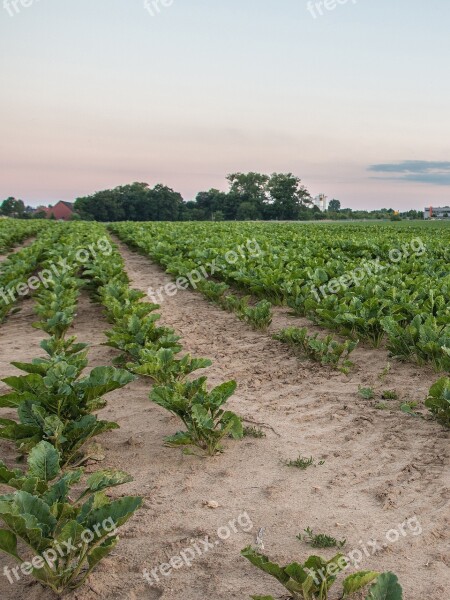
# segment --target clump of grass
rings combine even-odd
[[[243,430],[244,436],[244,437],[263,438],[267,436],[263,430],[253,426],[245,426]]]
[[[313,465],[315,465],[314,459],[313,457],[307,458],[300,456],[294,460],[287,460],[284,462],[285,466],[302,469],[304,470]],[[320,466],[326,462],[322,460],[317,463]]]
[[[319,534],[314,534],[311,528],[309,526],[304,530],[305,534],[300,534],[296,537],[301,541],[303,541],[315,548],[333,548],[331,547],[343,548],[346,543],[346,539],[340,540],[326,534],[321,533]]]
[[[398,393],[394,390],[386,390],[382,392],[382,399],[387,400],[397,400],[398,398]]]
[[[369,400],[374,398],[375,397],[375,393],[372,387],[363,388],[365,387],[359,387],[358,390],[359,395],[364,399]]]

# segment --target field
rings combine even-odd
[[[1,597],[7,600],[50,600],[64,590],[68,599],[227,600],[233,598],[342,598],[343,579],[358,571],[396,574],[405,600],[443,600],[449,583],[448,528],[449,501],[448,428],[450,421],[450,228],[446,223],[313,224],[261,223],[114,223],[107,227],[96,223],[23,223],[0,220],[0,363],[3,380],[0,403],[0,516],[5,526],[0,532]],[[367,585],[348,597],[393,600],[401,598],[395,577],[367,573]],[[255,567],[261,552],[279,565],[300,564],[281,572],[269,563],[259,565],[286,583],[289,589]],[[55,560],[33,564],[24,574],[23,562],[53,551]],[[325,557],[338,574],[336,583],[319,558],[304,564],[310,555]],[[307,579],[310,592],[299,590]],[[108,518],[119,533],[107,528]]]

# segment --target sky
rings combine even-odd
[[[0,199],[15,196],[34,206],[75,198],[134,181],[167,184],[188,199],[209,188],[227,189],[226,174],[237,171],[294,172],[313,195],[324,193],[330,198],[338,198],[344,207],[367,209],[390,207],[401,210],[450,204],[450,34],[450,2],[446,0],[143,0],[0,0]]]

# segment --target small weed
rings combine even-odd
[[[331,547],[343,548],[346,543],[346,539],[340,540],[326,534],[314,534],[311,528],[307,527],[304,531],[306,535],[299,534],[297,537],[300,541],[303,541],[315,548],[333,548]]]
[[[287,460],[284,462],[285,466],[298,468],[304,470],[313,465],[315,465],[313,457],[307,458],[300,456],[294,460]],[[316,463],[321,466],[326,462],[322,460]]]
[[[375,396],[374,390],[370,387],[366,388],[362,387],[359,387],[358,390],[359,395],[364,399],[369,400],[374,398]]]
[[[244,437],[263,438],[267,436],[263,430],[253,426],[245,426],[243,430]]]
[[[398,393],[394,390],[386,390],[382,392],[382,399],[387,400],[397,400],[398,398]]]
[[[391,363],[388,362],[386,366],[381,372],[378,376],[379,380],[383,382],[384,382],[388,375],[389,375],[391,368]]]

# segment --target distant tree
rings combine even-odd
[[[184,203],[180,194],[161,184],[156,185],[152,190],[147,183],[135,182],[136,183],[118,187],[112,190],[105,190],[84,198],[78,198],[75,203],[75,209],[83,219],[91,219],[104,222],[111,221],[111,222],[124,220],[137,221],[175,221],[183,218]]]
[[[261,218],[261,214],[258,210],[254,203],[248,202],[242,202],[239,206],[236,216],[237,220],[243,221],[248,220],[257,220]]]
[[[341,208],[341,203],[340,201],[336,199],[332,199],[329,203],[328,207],[330,211],[337,212],[339,212]]]
[[[212,220],[213,216],[216,211],[221,210],[225,203],[226,197],[226,193],[220,191],[216,189],[211,189],[208,191],[198,193],[196,199],[197,208],[198,208],[204,211],[205,219]]]
[[[273,173],[270,178],[267,185],[267,189],[273,204],[274,211],[276,218],[287,220],[293,220],[298,219],[300,208],[311,203],[311,198],[309,193],[305,187],[301,184],[300,178],[295,176],[291,173]]]
[[[263,216],[264,207],[268,200],[267,185],[270,176],[254,172],[244,173],[231,173],[227,177],[230,187],[229,193],[224,208],[224,212],[227,218],[233,219],[238,217],[237,215],[240,204],[244,202],[252,204],[255,208],[259,216]]]
[[[0,209],[0,214],[14,218],[23,218],[25,211],[25,207],[24,202],[13,197],[10,197],[2,202]]]

